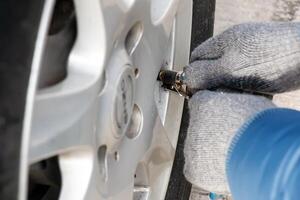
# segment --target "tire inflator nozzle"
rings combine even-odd
[[[162,87],[166,89],[177,93],[181,96],[186,97],[184,98],[189,98],[189,96],[187,92],[186,87],[183,83],[183,81],[185,77],[185,73],[181,71],[177,72],[178,71],[166,70],[161,70],[159,73],[158,77],[157,79],[162,82]]]

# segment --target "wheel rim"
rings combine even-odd
[[[42,89],[38,89],[39,72],[41,67],[46,37],[55,1],[46,0],[33,61],[27,100],[23,134],[22,155],[21,166],[20,199],[25,199],[26,195],[27,170],[29,165],[54,156],[58,156],[62,180],[60,199],[71,199],[75,200],[92,199],[137,199],[141,197],[145,199],[163,199],[166,191],[174,157],[182,111],[183,99],[160,88],[159,83],[155,80],[161,67],[170,69],[174,66],[179,66],[176,70],[188,63],[190,38],[191,18],[191,1],[166,0],[139,1],[131,0],[102,1],[92,0],[88,2],[80,0],[74,0],[77,23],[77,37],[68,59],[67,76],[61,81],[56,84]]]

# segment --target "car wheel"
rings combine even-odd
[[[169,195],[168,185],[176,151],[184,99],[176,94],[165,90],[157,80],[157,75],[161,69],[181,70],[188,62],[190,49],[192,18],[192,1],[166,0],[137,1],[133,0],[92,0],[88,1],[76,0],[48,0],[42,1],[30,0],[26,2],[16,0],[8,2],[2,2],[1,13],[6,16],[2,18],[6,31],[0,34],[4,52],[0,57],[2,90],[1,94],[1,116],[0,121],[3,150],[1,155],[0,188],[1,199],[37,200],[56,199],[66,200],[107,199],[163,199]],[[180,169],[173,168],[173,174]]]

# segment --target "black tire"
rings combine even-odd
[[[165,200],[187,200],[189,199],[192,186],[185,178],[183,174],[184,160],[183,150],[189,122],[189,114],[188,109],[187,102],[185,102],[181,125],[178,142],[176,150],[175,158],[167,191],[166,195]],[[215,0],[193,0],[193,11],[191,43],[191,51],[200,44],[206,40],[213,35],[214,20],[215,4]]]
[[[1,26],[0,37],[0,120],[0,144],[1,148],[0,155],[0,200],[16,200],[18,195],[19,170],[20,152],[23,119],[24,115],[27,89],[31,67],[32,59],[40,20],[44,2],[40,0],[5,0],[0,2],[0,22]]]

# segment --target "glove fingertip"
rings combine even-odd
[[[200,70],[194,69],[196,68],[190,65],[189,65],[184,67],[183,71],[185,75],[185,78],[183,80],[183,85],[184,83],[187,87],[188,91],[192,94],[193,94],[199,90],[206,88],[202,86],[204,86],[204,82],[202,80],[201,76],[198,75],[198,71]]]

